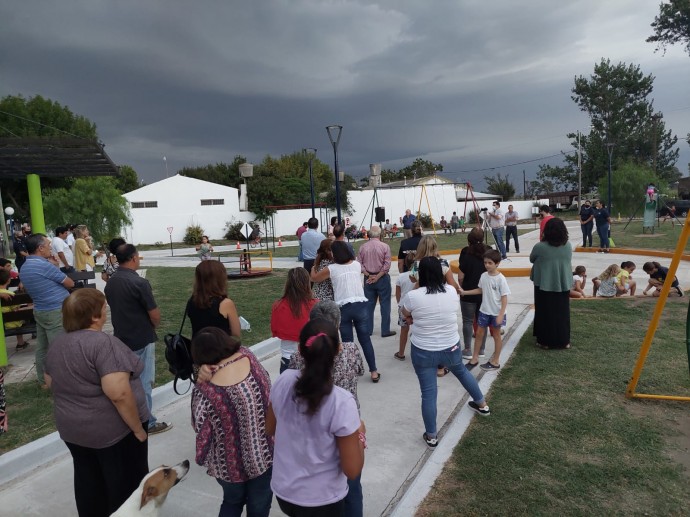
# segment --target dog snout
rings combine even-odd
[[[173,467],[177,475],[177,479],[175,484],[179,483],[185,476],[189,470],[190,464],[189,460],[184,460],[178,464]]]

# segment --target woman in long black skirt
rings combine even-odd
[[[544,229],[543,240],[535,245],[530,255],[530,261],[533,265],[530,277],[534,284],[535,317],[533,334],[536,338],[537,346],[546,349],[561,349],[570,348],[570,306],[569,293],[572,282],[572,271],[571,266],[572,248],[568,240],[568,233],[565,225],[560,218],[552,218],[546,225]]]

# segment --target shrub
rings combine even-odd
[[[245,238],[242,232],[244,225],[243,221],[237,221],[237,223],[234,219],[226,223],[225,228],[225,233],[224,238],[228,240],[235,241],[244,241]]]
[[[424,229],[425,228],[431,228],[432,226],[432,219],[430,215],[425,213],[420,213],[417,218],[422,224]]]
[[[199,225],[191,225],[186,228],[185,235],[182,241],[186,244],[193,245],[200,243],[204,232],[203,228]]]

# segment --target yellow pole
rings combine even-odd
[[[659,321],[678,268],[680,260],[690,235],[690,218],[687,218],[673,255],[667,276],[654,310],[653,315],[644,339],[630,380],[626,392],[626,397],[631,398],[636,398],[635,390],[651,346],[652,341],[658,327]]]

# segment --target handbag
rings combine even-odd
[[[185,311],[180,329],[177,334],[168,334],[164,336],[165,347],[165,357],[168,364],[168,370],[175,376],[173,385],[175,393],[179,395],[183,395],[187,393],[191,387],[191,384],[196,382],[191,351],[191,340],[182,334],[187,315],[187,311],[185,307]],[[178,392],[177,387],[178,379],[187,380],[191,381],[188,389],[183,393]]]

